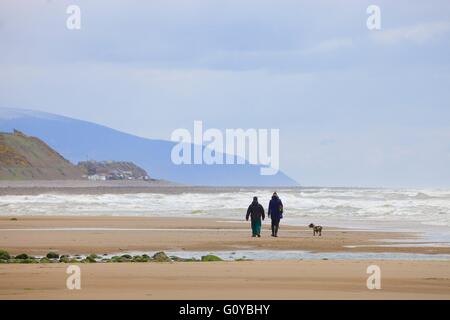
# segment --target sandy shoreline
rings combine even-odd
[[[200,186],[186,186],[163,180],[146,181],[136,180],[114,180],[100,181],[78,180],[43,180],[21,181],[10,181],[0,180],[0,196],[5,195],[37,195],[49,193],[56,194],[69,194],[73,195],[82,194],[96,195],[105,194],[126,194],[149,193],[172,194],[180,194],[185,192],[198,193],[208,193],[229,192],[235,190],[247,189],[250,190],[255,189],[272,191],[274,188],[266,187],[222,187]]]
[[[133,251],[157,251],[161,250],[184,251],[239,250],[299,250],[317,252],[397,252],[435,254],[450,254],[450,247],[387,247],[382,245],[390,244],[384,239],[393,239],[399,241],[419,237],[413,233],[365,231],[329,227],[325,227],[322,237],[313,237],[310,229],[303,227],[282,225],[278,238],[270,238],[270,222],[264,220],[262,238],[251,238],[249,223],[206,218],[123,217],[91,216],[19,216],[17,217],[0,217],[0,248],[15,254],[24,253],[44,256],[48,251],[56,251],[69,254],[110,253]]]
[[[66,290],[67,264],[0,264],[0,299],[184,299],[188,297],[192,299],[450,299],[450,261],[354,260],[302,260],[296,260],[152,263],[112,263],[78,264],[82,272],[82,290]],[[44,255],[51,250],[64,254],[113,253],[117,252],[173,250],[185,251],[234,250],[305,250],[315,252],[374,252],[449,253],[450,248],[435,248],[423,247],[411,248],[377,247],[385,239],[403,240],[418,237],[412,233],[362,231],[329,227],[324,228],[323,237],[313,237],[309,228],[294,226],[282,226],[279,239],[270,237],[268,221],[264,223],[262,238],[251,238],[248,223],[200,218],[117,217],[95,216],[81,217],[69,216],[18,216],[0,218],[0,249],[4,249],[13,254],[26,253],[34,255]],[[380,266],[382,273],[382,290],[368,290],[366,286],[367,275],[366,270],[371,263]],[[363,247],[350,248],[352,245],[368,245]]]
[[[0,265],[0,299],[187,299],[355,299],[450,299],[450,275],[448,262],[432,261],[255,261],[251,262],[157,263],[85,264],[81,264],[81,290],[67,290],[66,285],[66,264],[26,265]],[[368,290],[366,284],[368,275],[365,270],[373,263],[381,267],[381,290]]]

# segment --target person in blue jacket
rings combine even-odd
[[[271,219],[272,235],[273,237],[277,237],[277,235],[279,227],[280,220],[282,219],[283,210],[283,206],[282,202],[278,196],[276,192],[274,192],[272,196],[272,198],[269,203],[268,213],[268,217],[272,218]]]

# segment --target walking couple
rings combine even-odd
[[[251,220],[252,236],[255,237],[260,237],[262,220],[266,219],[265,218],[265,214],[263,206],[258,202],[258,197],[254,196],[253,201],[248,208],[246,216],[246,220],[248,221],[250,216]],[[272,236],[277,237],[279,226],[280,221],[282,218],[283,210],[283,206],[282,202],[278,196],[276,192],[274,192],[271,199],[269,203],[268,212],[268,217],[271,218]]]

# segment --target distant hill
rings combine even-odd
[[[0,108],[0,131],[11,131],[15,128],[42,139],[73,163],[89,159],[103,159],[131,161],[148,172],[153,178],[167,180],[183,184],[213,186],[292,186],[297,184],[296,182],[281,172],[271,176],[260,176],[260,166],[247,164],[241,165],[174,165],[171,160],[171,151],[175,143],[170,141],[149,139],[139,137],[121,132],[104,126],[93,123],[47,113],[20,109]],[[154,119],[149,119],[149,123],[157,120],[156,115]]]
[[[77,167],[81,169],[85,175],[91,176],[96,175],[102,176],[110,180],[135,179],[148,180],[149,177],[146,171],[138,166],[131,162],[119,161],[82,161],[77,164]]]
[[[16,130],[12,133],[4,133],[0,132],[0,180],[27,180],[31,179],[46,180],[62,180],[69,179],[74,180],[82,178],[82,170],[76,167],[41,140],[35,137],[28,136]]]

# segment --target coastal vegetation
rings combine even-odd
[[[85,256],[77,255],[60,254],[56,252],[48,252],[45,256],[41,257],[32,256],[25,253],[20,254],[15,256],[4,250],[0,250],[0,263],[7,264],[19,263],[24,264],[39,263],[43,264],[48,263],[122,263],[126,262],[133,263],[143,263],[150,262],[159,263],[166,262],[164,263],[179,262],[207,262],[224,261],[223,259],[215,255],[209,254],[202,256],[201,259],[193,258],[183,258],[176,256],[168,256],[164,251],[157,252],[151,256],[146,254],[138,255],[133,256],[129,254],[118,255],[110,257],[107,257],[107,255],[101,256],[93,253]],[[242,261],[242,259],[237,259],[234,261]]]

